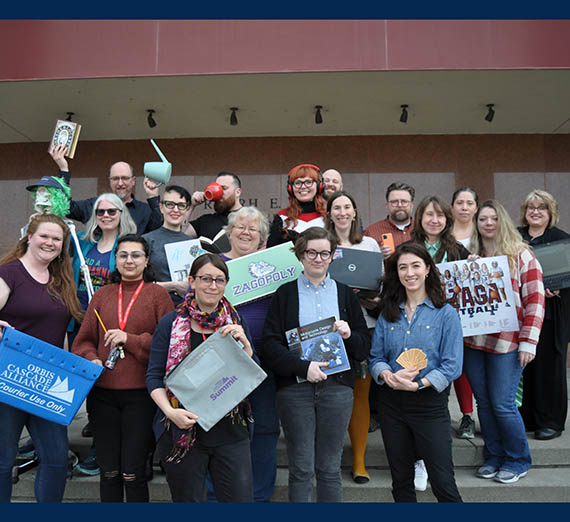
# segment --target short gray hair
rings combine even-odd
[[[133,234],[137,232],[137,227],[128,209],[121,199],[115,193],[104,193],[99,196],[94,203],[91,215],[85,226],[84,238],[89,241],[95,243],[101,238],[101,231],[97,223],[96,211],[99,205],[103,201],[107,201],[121,211],[120,222],[118,233],[118,237],[127,234]]]
[[[260,243],[259,248],[266,242],[269,235],[269,230],[270,224],[267,216],[256,207],[252,206],[244,206],[238,210],[230,213],[228,217],[228,224],[224,229],[229,238],[233,228],[240,217],[244,219],[255,219],[259,222]]]

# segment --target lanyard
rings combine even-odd
[[[142,280],[138,286],[127,307],[124,318],[123,317],[123,286],[121,281],[119,288],[118,303],[118,314],[119,328],[124,331],[128,318],[135,301],[138,297],[144,285],[144,280]]]

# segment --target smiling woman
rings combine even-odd
[[[27,233],[10,253],[0,260],[0,327],[12,327],[51,344],[63,348],[66,328],[71,315],[80,321],[83,314],[75,292],[68,249],[69,243],[69,231],[64,221],[53,214],[33,216],[28,227]],[[40,460],[40,470],[37,475],[35,493],[39,502],[58,502],[62,500],[67,476],[68,446],[66,427],[40,418],[4,404],[0,404],[0,438],[2,445],[0,452],[0,502],[10,502],[12,486],[12,470],[21,433],[25,425],[30,434]]]
[[[87,398],[87,409],[94,428],[97,459],[100,469],[100,493],[102,501],[122,502],[126,495],[127,502],[147,502],[149,498],[146,471],[147,458],[153,447],[152,421],[156,409],[146,390],[145,377],[153,333],[160,319],[174,308],[167,291],[152,282],[154,278],[148,267],[148,243],[138,235],[128,234],[118,239],[113,253],[117,269],[112,273],[111,282],[95,292],[72,348],[73,352],[97,364],[114,360],[115,366],[105,364],[109,370],[104,372],[94,386]],[[130,441],[126,445],[120,441]]]

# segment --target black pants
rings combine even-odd
[[[417,502],[414,484],[414,462],[418,453],[424,459],[433,492],[439,502],[462,502],[455,480],[452,457],[452,446],[450,418],[448,408],[449,388],[440,394],[432,388],[411,392],[393,390],[386,385],[378,386],[378,401],[377,405],[384,444],[386,450],[392,477],[392,494],[396,502]]]
[[[203,447],[196,441],[180,463],[167,462],[166,458],[172,450],[171,434],[166,430],[157,443],[156,451],[165,470],[173,502],[206,502],[206,476],[209,471],[213,485],[214,495],[219,502],[253,502],[253,484],[250,451],[250,440],[246,439],[214,447]]]
[[[126,493],[126,502],[149,502],[149,494],[145,471],[147,458],[153,444],[152,422],[157,407],[145,389],[123,390],[113,390],[94,387],[87,397],[87,406],[94,424],[94,435],[97,458],[100,469],[100,494],[102,502],[123,502]]]
[[[567,414],[568,403],[567,384],[567,372],[566,365],[568,346],[566,342],[557,342],[554,321],[547,319],[543,323],[536,351],[536,358],[523,369],[523,399],[520,411],[527,429],[532,431],[549,428],[561,431],[564,430]]]

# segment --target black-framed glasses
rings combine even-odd
[[[176,207],[180,210],[185,210],[189,207],[189,203],[185,202],[175,202],[167,200],[164,200],[161,202],[165,208],[169,209],[173,209]]]
[[[309,249],[304,252],[306,257],[310,260],[314,260],[319,256],[324,261],[328,260],[331,256],[331,251],[326,250],[322,251],[319,252],[313,249]]]
[[[548,209],[547,207],[543,205],[537,206],[528,205],[527,207],[527,211],[532,212],[538,212],[542,213],[547,211]]]
[[[221,287],[226,285],[227,281],[224,277],[220,277],[214,278],[210,276],[195,276],[195,278],[200,280],[204,285],[209,286],[214,282],[217,287]]]
[[[121,251],[116,254],[116,259],[117,259],[123,262],[127,260],[130,256],[133,261],[137,262],[141,260],[146,257],[145,253],[141,251],[137,251],[129,252]]]
[[[106,212],[110,217],[114,217],[118,212],[122,212],[122,210],[116,208],[104,209],[99,208],[94,212],[96,212],[96,216],[101,217],[105,215]]]
[[[293,186],[296,188],[301,188],[303,185],[308,188],[312,187],[316,182],[314,179],[302,180],[298,179],[293,182]]]

